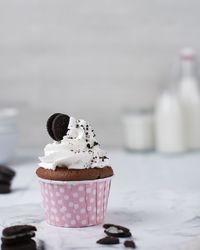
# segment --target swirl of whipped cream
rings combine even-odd
[[[78,169],[99,167],[101,168],[105,166],[109,166],[109,161],[106,155],[106,152],[101,149],[98,142],[96,140],[95,136],[94,131],[90,125],[90,124],[83,120],[82,119],[78,120],[72,117],[70,117],[67,134],[63,138],[60,142],[55,141],[51,144],[47,144],[44,149],[44,156],[39,157],[40,161],[39,166],[44,168],[51,169],[55,170],[56,167],[65,167],[74,169]]]

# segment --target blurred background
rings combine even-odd
[[[48,116],[55,112],[63,112],[78,118],[89,120],[94,127],[98,137],[103,144],[110,147],[120,147],[123,143],[121,115],[125,109],[152,108],[162,86],[168,84],[171,65],[183,46],[188,45],[193,47],[198,54],[200,47],[199,39],[200,35],[199,23],[200,19],[199,11],[200,2],[196,0],[156,0],[152,1],[138,0],[103,0],[99,1],[91,0],[0,0],[0,107],[16,107],[19,111],[18,123],[20,132],[19,146],[23,148],[32,147],[43,147],[49,140],[45,127]]]

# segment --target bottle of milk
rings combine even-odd
[[[185,48],[181,53],[181,77],[180,82],[178,88],[178,92],[183,110],[184,114],[184,122],[187,147],[191,150],[195,150],[200,149],[200,93],[199,86],[197,78],[196,70],[195,51],[189,48]]]
[[[170,88],[163,91],[159,97],[156,104],[155,109],[155,129],[156,149],[158,152],[166,154],[175,154],[184,152],[186,149],[185,136],[184,119],[182,107],[180,100],[174,88]]]

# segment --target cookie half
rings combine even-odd
[[[121,243],[120,242],[118,238],[106,236],[106,237],[103,238],[97,241],[96,243],[104,245],[113,245]]]
[[[132,240],[127,240],[124,242],[124,246],[127,248],[130,248],[135,249],[136,247],[136,245],[134,241]]]
[[[129,237],[133,236],[132,235],[129,229],[125,227],[119,225],[111,224],[104,224],[103,227],[105,228],[104,233],[108,235],[108,236],[117,237],[124,238]]]

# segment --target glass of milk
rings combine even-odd
[[[154,149],[154,118],[153,111],[151,110],[146,109],[142,109],[140,110],[132,111],[128,111],[124,112],[123,117],[124,139],[124,145],[127,150],[132,151],[150,151]]]
[[[9,162],[13,157],[15,153],[17,143],[18,139],[18,129],[16,123],[16,119],[18,111],[16,109],[12,108],[0,108],[0,164],[5,164]]]

